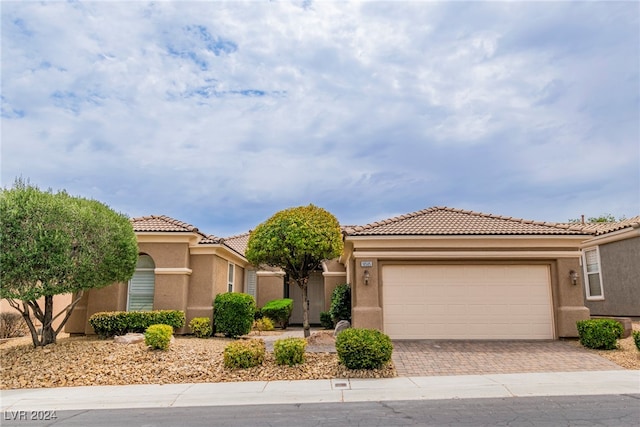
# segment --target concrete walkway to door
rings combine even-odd
[[[497,374],[543,372],[561,372],[619,370],[623,369],[615,363],[589,352],[569,341],[452,341],[430,340],[394,340],[393,360],[398,376],[432,376]]]

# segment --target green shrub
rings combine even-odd
[[[95,332],[102,338],[106,338],[116,335],[123,335],[129,332],[135,332],[139,333],[143,332],[150,326],[156,324],[164,324],[169,325],[176,329],[182,328],[185,324],[185,312],[177,310],[158,310],[154,311],[137,311],[127,312],[123,311],[109,312],[99,312],[94,314],[88,319]]]
[[[638,350],[640,351],[640,331],[633,331],[633,336],[634,342]]]
[[[622,337],[624,330],[623,326],[617,321],[610,319],[592,319],[577,322],[579,341],[584,347],[595,349],[604,349],[608,350],[617,348],[617,340]]]
[[[336,324],[341,320],[346,320],[351,322],[351,290],[349,284],[341,284],[336,287],[333,292],[332,295],[329,313],[334,324]]]
[[[262,315],[271,319],[280,327],[285,330],[288,325],[289,319],[293,310],[293,300],[288,298],[269,301],[263,306],[261,310]]]
[[[253,328],[261,332],[264,331],[273,331],[274,327],[273,323],[271,319],[267,317],[262,317],[254,322]]]
[[[207,317],[197,317],[192,319],[189,323],[189,327],[192,333],[198,338],[205,338],[210,337],[212,333],[211,320]]]
[[[144,333],[145,344],[153,349],[159,349],[164,350],[168,349],[173,333],[173,327],[169,325],[163,324],[155,324],[148,327]]]
[[[390,361],[393,349],[393,346],[389,337],[378,330],[372,329],[350,328],[341,332],[336,339],[336,348],[339,360],[344,365],[349,369],[375,369],[380,368]]]
[[[304,363],[305,359],[305,351],[307,344],[306,340],[302,338],[286,338],[275,341],[274,346],[274,356],[278,365],[285,365],[292,366]]]
[[[321,326],[325,329],[332,329],[335,327],[334,326],[330,313],[327,311],[323,312],[320,312],[320,322]]]
[[[217,295],[214,302],[214,327],[217,332],[225,334],[225,336],[236,338],[240,336],[248,334],[251,330],[253,324],[256,308],[255,299],[249,294],[228,292]]]
[[[263,363],[266,350],[264,341],[261,339],[251,339],[249,340],[241,340],[230,343],[225,348],[223,353],[224,365],[225,367],[233,369],[242,368],[248,368],[260,365]]]

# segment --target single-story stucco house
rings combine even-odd
[[[319,323],[319,313],[329,309],[331,293],[339,283],[351,283],[353,326],[380,329],[395,339],[553,339],[577,336],[576,321],[589,318],[590,312],[585,302],[582,261],[583,250],[610,243],[601,237],[618,231],[600,232],[581,224],[560,224],[519,219],[444,207],[435,207],[362,226],[343,227],[345,249],[338,259],[326,261],[310,280],[309,291],[311,323]],[[293,297],[295,310],[290,323],[302,322],[301,293],[297,287],[285,285],[283,273],[277,269],[253,267],[244,256],[249,233],[224,239],[205,234],[193,226],[165,216],[148,216],[131,220],[141,249],[138,267],[132,281],[86,292],[66,327],[69,333],[93,333],[87,319],[97,311],[163,309],[184,309],[188,321],[194,317],[211,316],[213,300],[218,293],[230,291],[252,294],[260,307],[273,298]],[[638,297],[637,285],[632,291],[634,299]]]
[[[631,317],[640,317],[640,216],[618,222],[585,224],[585,229],[595,234],[581,244],[582,252],[582,269],[585,285],[584,289],[585,303],[593,316]]]

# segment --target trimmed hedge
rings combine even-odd
[[[633,337],[636,347],[640,352],[640,331],[633,331]]]
[[[610,319],[592,319],[577,322],[577,327],[580,344],[588,348],[597,349],[604,349],[609,350],[617,348],[617,340],[622,337],[624,330],[622,324],[617,321]]]
[[[170,325],[160,324],[155,324],[148,327],[144,333],[145,344],[153,349],[165,350],[169,347],[173,333],[173,329]]]
[[[305,363],[305,351],[307,344],[306,340],[302,338],[298,338],[290,337],[292,338],[277,339],[274,344],[274,356],[278,365],[284,365],[293,366]]]
[[[278,299],[267,302],[260,311],[264,317],[268,317],[281,328],[285,330],[288,325],[289,319],[293,310],[293,300],[288,298]]]
[[[224,365],[226,368],[237,369],[242,369],[257,366],[262,364],[264,360],[266,351],[265,342],[261,339],[250,339],[248,340],[241,340],[230,343],[225,348],[223,353]]]
[[[192,333],[198,338],[206,338],[212,335],[212,328],[210,319],[207,317],[197,317],[192,319],[189,323],[189,327]]]
[[[213,319],[216,332],[223,333],[225,336],[235,338],[249,333],[253,325],[256,308],[256,304],[254,298],[250,295],[242,293],[227,292],[217,295],[214,301]]]
[[[101,338],[107,338],[116,335],[123,335],[130,332],[143,333],[150,325],[161,324],[168,325],[176,329],[182,328],[185,324],[185,312],[177,310],[158,310],[154,311],[135,311],[127,312],[123,311],[115,312],[99,312],[94,314],[89,318],[89,322],[97,335]]]
[[[349,369],[377,369],[382,367],[391,360],[393,346],[389,337],[378,330],[372,329],[350,328],[344,330],[337,336],[335,344],[338,356],[340,362]]]
[[[336,287],[333,292],[332,295],[329,313],[334,324],[336,324],[341,320],[346,320],[351,322],[351,289],[349,284],[341,284]]]

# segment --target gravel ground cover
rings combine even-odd
[[[348,378],[387,378],[397,376],[392,363],[380,370],[358,371],[350,370],[339,364],[336,353],[307,351],[305,364],[292,367],[276,365],[272,352],[268,352],[264,364],[256,368],[233,370],[223,367],[222,352],[231,339],[218,337],[206,339],[178,336],[168,351],[150,350],[143,343],[131,344],[117,344],[110,340],[100,340],[95,337],[69,337],[61,334],[57,344],[41,348],[33,348],[29,337],[14,339],[0,344],[0,389],[8,389],[74,386],[222,382]],[[619,340],[619,349],[607,351],[589,350],[627,369],[640,370],[640,353],[636,348],[632,338]],[[308,349],[326,349],[334,345],[331,332],[320,331],[313,334],[308,340]],[[283,332],[275,331],[250,336],[273,342]],[[640,330],[640,322],[633,322],[634,330]],[[581,346],[576,340],[574,345]]]
[[[95,337],[61,337],[56,344],[34,349],[30,343],[30,338],[15,339],[0,345],[0,389],[104,385],[151,384],[288,380],[347,378],[387,378],[397,376],[393,363],[379,370],[350,370],[339,364],[336,353],[321,352],[306,352],[306,363],[292,367],[276,365],[272,352],[268,352],[262,366],[246,369],[231,370],[224,367],[222,354],[225,346],[233,340],[219,337],[205,339],[178,336],[167,351],[149,350],[143,343],[129,344],[116,344],[112,339],[102,340]],[[310,337],[310,346],[327,346],[332,340],[330,334],[319,332]],[[270,334],[263,334],[251,338],[277,338]]]

